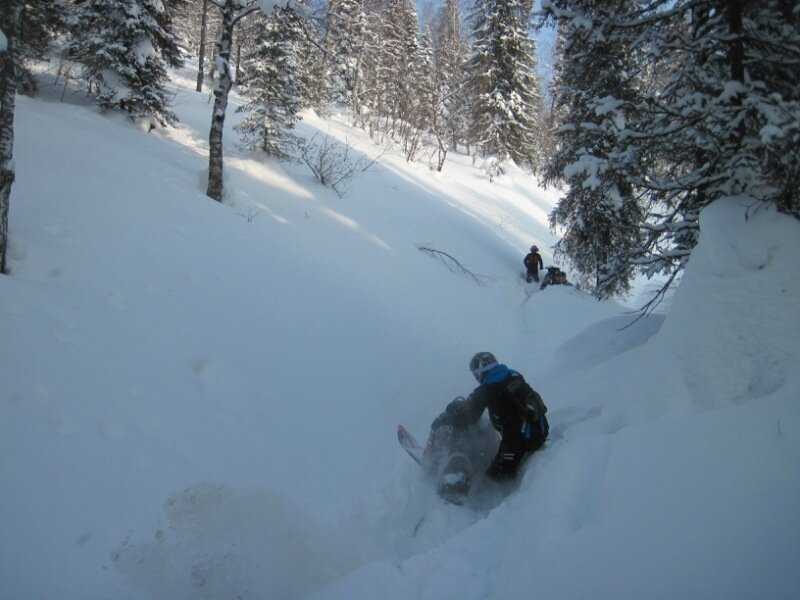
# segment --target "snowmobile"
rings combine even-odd
[[[549,285],[570,285],[567,280],[566,274],[560,269],[554,266],[548,266],[545,271],[547,271],[540,286],[541,291]]]
[[[459,505],[463,504],[473,488],[477,479],[482,476],[496,453],[499,443],[498,435],[488,423],[481,423],[465,429],[459,429],[448,426],[443,426],[431,431],[426,444],[423,448],[413,436],[402,425],[398,426],[398,440],[407,453],[419,464],[428,479],[435,485],[438,495],[447,502]]]

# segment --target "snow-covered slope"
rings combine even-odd
[[[148,135],[86,106],[19,98],[17,168],[11,219],[13,277],[0,278],[0,482],[0,598],[298,598],[312,593],[324,598],[497,598],[534,592],[553,597],[660,597],[680,592],[691,597],[797,596],[800,506],[797,357],[798,223],[764,211],[744,224],[742,207],[716,207],[704,216],[704,239],[670,315],[652,317],[619,334],[623,309],[612,303],[597,303],[572,288],[554,288],[528,296],[518,274],[529,243],[552,244],[545,217],[554,198],[516,171],[491,184],[463,157],[454,157],[439,175],[390,151],[355,181],[345,199],[318,185],[300,165],[279,164],[236,150],[234,131],[227,130],[227,203],[219,205],[203,196],[209,103],[179,81],[175,106],[184,123],[177,129]],[[488,514],[444,506],[429,495],[412,462],[397,448],[393,430],[401,421],[421,436],[444,403],[473,386],[465,364],[474,351],[488,349],[528,376],[550,406],[553,435],[546,451],[533,458],[517,492]],[[327,132],[369,157],[382,152],[362,132],[308,115],[300,133]],[[419,250],[420,244],[446,251],[486,280],[482,287]]]
[[[644,346],[584,370],[560,370],[546,397],[575,402],[571,413],[554,411],[557,434],[546,452],[533,457],[518,492],[481,522],[438,547],[398,564],[388,561],[368,565],[316,597],[325,598],[446,598],[473,599],[536,596],[551,598],[796,598],[800,589],[797,561],[800,557],[800,422],[798,362],[800,274],[795,258],[800,250],[800,224],[765,210],[745,222],[745,206],[733,202],[708,208],[702,217],[704,234],[664,327]],[[604,338],[594,326],[577,338],[584,344],[598,343]],[[569,341],[560,351],[575,348]]]

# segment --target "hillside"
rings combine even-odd
[[[613,597],[794,598],[800,591],[800,471],[800,422],[798,364],[800,274],[798,222],[764,210],[744,221],[745,206],[714,206],[703,215],[703,238],[668,315],[654,315],[620,332],[630,319],[618,303],[598,303],[572,287],[529,293],[519,277],[522,255],[532,242],[547,250],[554,241],[545,221],[555,197],[515,170],[492,183],[464,157],[452,157],[441,175],[376,145],[342,120],[305,115],[299,134],[327,133],[378,162],[356,179],[343,199],[315,182],[303,165],[273,162],[237,149],[232,117],[226,132],[227,199],[222,206],[204,197],[209,100],[178,77],[175,102],[181,126],[149,135],[76,101],[61,103],[46,85],[41,99],[18,99],[16,174],[11,220],[11,276],[0,281],[0,377],[6,383],[0,405],[0,523],[0,598],[94,598],[498,598],[530,592],[553,598]],[[398,422],[422,435],[447,401],[473,387],[466,363],[474,352],[487,349],[526,375],[550,406],[551,441],[530,463],[517,491],[490,512],[441,505],[393,439]],[[418,249],[421,244],[449,253],[481,277],[482,286]]]

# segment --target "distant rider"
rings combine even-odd
[[[524,459],[543,445],[549,433],[549,425],[545,415],[547,410],[540,395],[527,384],[522,375],[497,362],[493,354],[486,352],[479,352],[470,360],[470,369],[479,385],[466,400],[458,399],[450,403],[445,410],[432,424],[432,435],[439,427],[449,426],[456,430],[466,428],[478,422],[484,410],[488,409],[491,422],[502,438],[496,455],[487,471],[487,475],[494,480],[514,479]]]
[[[540,289],[544,289],[549,285],[570,285],[564,272],[560,268],[553,266],[549,266],[541,284]]]
[[[526,279],[528,283],[534,281],[538,283],[539,281],[539,270],[543,268],[543,262],[537,246],[533,245],[530,249],[530,253],[526,255],[523,262],[526,268]]]

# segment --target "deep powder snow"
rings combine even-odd
[[[796,368],[800,335],[800,223],[767,210],[752,212],[735,199],[704,211],[702,238],[669,313],[651,316],[620,332],[629,319],[617,303],[598,303],[573,288],[526,289],[519,276],[527,245],[552,246],[546,218],[557,192],[541,192],[529,176],[514,170],[490,184],[465,156],[454,156],[440,175],[390,149],[340,198],[316,183],[300,165],[276,163],[238,150],[234,131],[226,130],[226,200],[222,206],[203,196],[210,106],[187,78],[176,87],[179,128],[146,135],[116,116],[100,116],[73,96],[64,104],[45,83],[42,100],[19,99],[10,255],[12,276],[0,279],[0,482],[0,598],[431,598],[795,598],[800,596],[800,384]],[[421,437],[443,404],[473,386],[466,362],[478,350],[489,350],[526,375],[550,406],[551,440],[529,463],[516,491],[492,510],[466,510],[439,502],[393,437],[399,422]],[[371,158],[383,150],[343,120],[306,116],[299,133],[325,132]],[[422,245],[449,252],[480,277],[482,287],[417,248]]]

